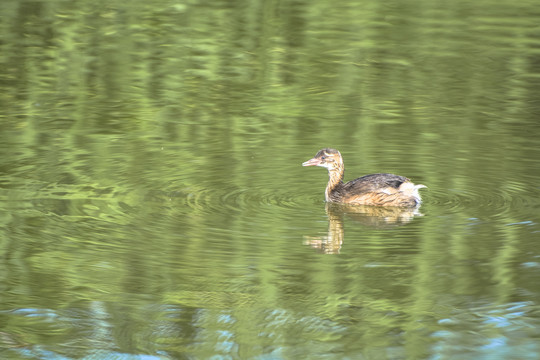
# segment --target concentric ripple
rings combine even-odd
[[[540,207],[540,189],[530,189],[523,183],[506,181],[504,185],[497,187],[484,187],[476,186],[442,189],[443,188],[434,189],[433,187],[424,193],[424,203],[430,206],[438,207],[449,213],[462,212],[475,217],[515,217],[522,213],[531,213],[531,209]]]
[[[185,188],[179,191],[173,191],[168,194],[173,200],[183,202],[190,210],[204,213],[223,212],[241,212],[245,211],[264,212],[270,208],[297,209],[303,209],[319,202],[323,205],[322,194],[305,190],[295,191],[299,189],[283,190],[260,188],[240,188],[231,186],[211,190],[203,188]],[[528,209],[539,206],[540,190],[536,190],[536,194],[531,194],[531,190],[526,188],[524,184],[517,182],[507,182],[499,190],[493,191],[485,187],[439,188],[434,186],[422,191],[423,199],[423,207],[438,208],[443,212],[450,213],[463,212],[475,217],[478,212],[490,217],[501,216],[520,209]]]
[[[272,207],[292,209],[304,207],[306,204],[306,198],[290,191],[272,191],[265,189],[229,187],[231,188],[213,189],[214,190],[205,189],[185,189],[184,191],[174,192],[169,195],[173,198],[185,200],[185,205],[192,211],[196,211],[206,213],[230,211],[232,212],[251,211],[255,211],[259,212]]]

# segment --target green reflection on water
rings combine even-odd
[[[0,346],[8,358],[44,358],[52,353],[74,358],[96,353],[103,358],[143,354],[176,358],[226,356],[233,358],[425,358],[458,356],[473,359],[503,354],[535,358],[538,354],[538,222],[539,175],[538,78],[535,2],[454,2],[450,4],[427,2],[343,2],[339,4],[321,1],[178,3],[167,1],[125,3],[4,1],[1,5],[0,84],[0,203],[2,315]],[[338,148],[344,154],[347,179],[374,172],[395,172],[429,186],[420,214],[381,214],[327,209],[322,201],[326,175],[299,165],[325,145]]]

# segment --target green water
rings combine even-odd
[[[3,1],[0,7],[0,359],[536,359],[540,357],[540,35],[540,1],[398,1],[151,1]],[[421,190],[424,202],[415,212],[325,205],[326,170],[300,166],[323,147],[335,147],[343,153],[347,180],[377,172],[397,173],[429,187]]]

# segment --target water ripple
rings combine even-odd
[[[191,210],[205,213],[222,212],[238,212],[247,211],[264,212],[265,210],[278,208],[287,209],[303,209],[317,203],[323,204],[322,194],[300,189],[280,189],[242,188],[232,186],[211,190],[203,188],[186,188],[180,191],[173,191],[166,195],[177,200],[184,199],[185,205]],[[452,213],[463,213],[473,217],[480,213],[484,216],[495,217],[516,217],[516,213],[540,207],[540,189],[528,189],[521,182],[507,182],[496,191],[483,187],[451,188],[446,189],[442,188],[431,187],[423,192],[424,206],[440,208],[443,212]],[[514,221],[525,221],[529,219],[518,219]]]
[[[431,189],[427,192],[424,199],[426,204],[443,208],[452,213],[458,212],[469,213],[482,209],[482,214],[494,217],[503,217],[510,216],[515,217],[516,213],[528,209],[540,207],[540,191],[533,189],[527,189],[523,183],[515,182],[508,182],[494,191],[490,188],[480,187],[472,187],[465,189],[458,189],[454,188],[446,189]]]
[[[230,212],[253,211],[261,212],[267,209],[276,207],[290,209],[303,208],[306,204],[306,200],[303,195],[295,194],[290,191],[274,191],[251,188],[243,188],[232,187],[212,190],[202,189],[192,189],[181,191],[172,192],[166,195],[174,199],[184,199],[186,206],[193,211],[208,213],[230,211]]]

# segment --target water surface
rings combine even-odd
[[[140,2],[3,1],[0,5],[0,275],[0,356],[9,359],[537,359],[540,355],[540,245],[540,123],[539,10],[536,1],[415,2],[298,1],[182,3],[164,0]],[[336,147],[344,156],[347,180],[369,173],[394,172],[428,186],[420,209],[408,210],[330,206],[324,203],[325,169],[300,166],[322,147]]]

